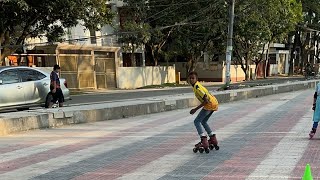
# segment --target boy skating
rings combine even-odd
[[[188,77],[189,81],[193,88],[196,97],[201,103],[200,105],[190,111],[190,114],[194,114],[195,112],[201,108],[202,108],[197,117],[195,118],[194,123],[201,140],[198,144],[196,144],[194,149],[192,150],[196,153],[199,150],[201,154],[204,151],[209,154],[209,148],[211,149],[215,148],[217,151],[219,148],[218,143],[216,137],[216,135],[211,129],[207,123],[208,119],[209,119],[213,112],[218,110],[218,102],[216,98],[212,95],[209,92],[209,91],[198,82],[198,74],[195,72],[190,72]],[[211,139],[207,140],[207,136],[203,131],[202,127],[204,128],[210,138]]]

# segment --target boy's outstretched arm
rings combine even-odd
[[[194,114],[197,110],[201,108],[210,101],[208,100],[207,95],[204,95],[203,99],[204,101],[199,105],[195,108],[191,109],[190,114]]]

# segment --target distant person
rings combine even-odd
[[[59,107],[63,107],[64,97],[64,96],[61,89],[60,84],[59,74],[60,70],[60,66],[58,65],[54,65],[53,70],[50,75],[50,89],[53,97],[52,101],[49,105],[49,108],[51,108],[54,103],[59,102]]]
[[[312,71],[313,73],[312,67],[310,63],[307,63],[305,69],[305,78],[308,79],[311,75],[312,77]]]
[[[209,148],[212,150],[214,147],[217,151],[219,149],[218,142],[216,138],[216,134],[212,131],[210,127],[207,123],[208,119],[210,118],[213,113],[213,112],[218,110],[218,102],[216,98],[212,95],[209,92],[209,91],[198,82],[198,74],[195,72],[190,72],[188,76],[190,84],[191,84],[196,97],[201,103],[200,105],[190,111],[190,114],[194,114],[195,112],[201,108],[202,108],[198,115],[197,116],[194,121],[194,124],[196,128],[201,141],[197,144],[196,144],[194,149],[192,150],[196,153],[199,150],[201,154],[204,151],[209,154]],[[207,133],[206,135],[203,131],[202,127],[202,125]],[[207,140],[207,135],[211,138]]]

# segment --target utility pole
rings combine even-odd
[[[2,62],[2,57],[1,59],[2,55],[2,48],[1,41],[2,43],[2,38],[0,38],[0,62]],[[1,67],[1,63],[0,65]]]
[[[226,76],[225,80],[226,80],[225,84],[227,89],[229,88],[230,84],[230,78],[231,80],[230,73],[230,69],[232,56],[233,46],[233,32],[234,16],[235,0],[229,0],[230,4],[229,5],[229,17],[228,34],[227,44],[226,55]]]
[[[1,59],[2,55],[2,36],[0,36],[0,63],[3,63],[2,62],[2,57]],[[3,25],[3,21],[1,21],[1,26],[0,27],[3,32],[5,32],[4,29]],[[2,64],[0,64],[1,67]]]

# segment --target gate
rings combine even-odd
[[[95,66],[96,77],[97,87],[98,89],[115,88],[116,88],[116,74],[115,57],[115,53],[111,52],[95,51],[94,50]]]

